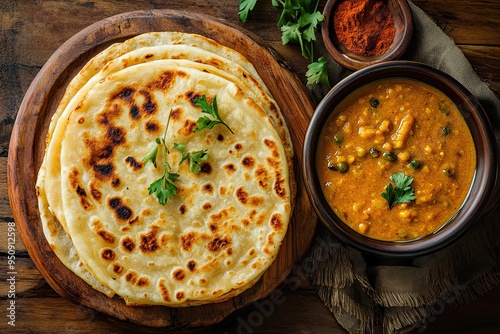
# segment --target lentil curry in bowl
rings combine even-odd
[[[489,123],[478,102],[458,83],[448,76],[422,64],[400,61],[376,65],[357,72],[334,87],[317,108],[306,135],[304,170],[311,200],[320,217],[340,239],[370,252],[395,253],[401,256],[420,254],[440,248],[456,239],[483,210],[493,189],[491,180],[496,178],[495,144]]]
[[[476,155],[474,143],[466,122],[453,102],[439,90],[415,80],[404,78],[378,79],[358,89],[339,104],[323,129],[318,143],[317,162],[317,172],[324,195],[334,212],[354,230],[371,238],[390,241],[411,240],[433,233],[454,215],[462,205],[469,192],[476,166]]]

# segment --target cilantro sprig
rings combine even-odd
[[[391,209],[398,203],[408,203],[417,198],[414,194],[414,188],[409,185],[413,182],[413,178],[405,175],[403,172],[397,172],[399,173],[392,174],[390,178],[395,184],[395,188],[391,182],[385,187],[385,192],[380,195],[387,201],[389,205],[389,209]]]
[[[289,43],[299,44],[303,56],[311,61],[313,60],[313,44],[316,39],[316,30],[320,22],[324,20],[323,15],[317,9],[319,2],[317,0],[315,4],[310,0],[287,0],[283,1],[277,0],[273,0],[273,6],[277,9],[281,9],[282,10],[280,18],[277,25],[282,33],[282,44],[285,45]]]
[[[187,160],[189,161],[190,171],[197,174],[201,171],[201,166],[202,162],[208,160],[209,156],[206,149],[204,149],[190,153],[185,153],[186,146],[181,144],[174,143],[174,149],[175,149],[182,153],[182,157],[179,165],[183,163],[183,162]]]
[[[155,139],[155,144],[142,160],[144,166],[150,161],[156,169],[158,166],[158,156],[160,152],[163,159],[162,168],[163,166],[163,175],[149,185],[148,190],[149,194],[155,194],[160,204],[165,205],[169,199],[175,196],[178,189],[175,183],[180,176],[179,174],[173,173],[170,165],[167,160],[170,151],[166,143],[167,133],[170,121],[170,114],[169,114],[163,137]],[[193,132],[194,133],[207,129],[212,129],[216,124],[221,124],[228,128],[231,133],[234,134],[230,127],[226,123],[222,121],[219,115],[215,95],[212,100],[212,104],[209,104],[205,95],[195,101],[195,105],[202,108],[202,112],[211,115],[213,119],[207,116],[200,117],[197,121],[197,125]],[[203,149],[192,152],[185,152],[186,145],[174,143],[173,148],[182,154],[180,164],[187,160],[189,161],[190,171],[197,174],[201,171],[202,162],[209,160],[208,149]]]
[[[314,45],[319,24],[324,20],[322,13],[318,10],[319,0],[315,1],[311,0],[272,0],[272,4],[274,8],[281,10],[281,14],[277,24],[278,29],[283,33],[281,39],[283,45],[292,44],[298,44],[301,49],[302,56],[308,59],[312,67],[306,72],[307,84],[321,84],[330,89],[330,84],[328,78],[328,69],[324,58],[320,57],[316,63],[314,60]],[[253,10],[258,0],[239,0],[239,15],[240,21],[244,22],[248,19],[249,12]]]
[[[171,165],[167,161],[167,156],[170,152],[166,144],[166,137],[170,116],[169,116],[163,137],[155,139],[156,144],[142,160],[145,166],[150,161],[156,169],[157,167],[158,151],[161,149],[161,154],[163,158],[163,176],[151,183],[148,189],[150,195],[154,193],[158,199],[158,200],[161,205],[165,205],[168,200],[169,199],[176,195],[178,189],[174,184],[180,175],[176,173],[172,173]]]
[[[155,194],[158,200],[161,205],[165,205],[170,198],[176,195],[178,188],[174,184],[180,174],[170,173],[164,166],[164,175],[160,178],[150,184],[148,188],[149,194]]]
[[[220,124],[224,125],[233,135],[235,133],[231,129],[226,123],[222,121],[219,115],[217,105],[216,96],[214,96],[212,100],[212,104],[208,103],[205,95],[202,96],[195,101],[195,105],[202,108],[202,112],[210,115],[215,119],[212,119],[207,116],[200,117],[197,121],[197,125],[193,132],[195,133],[207,128],[208,129],[212,129],[215,125]]]
[[[239,17],[242,22],[244,22],[246,21],[249,14],[249,12],[253,10],[257,2],[257,0],[240,0],[239,5]]]
[[[307,80],[307,84],[310,85],[317,83],[324,85],[326,87],[330,87],[328,75],[328,63],[324,57],[320,57],[317,62],[310,63],[308,66],[308,70],[306,73]]]

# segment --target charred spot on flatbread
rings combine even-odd
[[[216,237],[211,240],[210,241],[207,246],[208,250],[212,252],[219,252],[223,249],[227,247],[231,244],[231,240],[227,237]]]
[[[108,204],[109,208],[111,208],[114,213],[116,218],[120,221],[128,221],[132,218],[133,214],[132,210],[126,205],[125,205],[120,197],[113,197],[108,200]]]
[[[137,161],[134,157],[130,156],[126,156],[128,157],[125,160],[125,161],[132,169],[136,171],[136,170],[140,170],[143,166],[143,165],[142,161]]]
[[[136,246],[134,241],[131,237],[127,236],[124,236],[121,240],[121,245],[125,252],[130,253],[131,253],[134,251],[135,247]]]
[[[153,253],[159,249],[158,240],[157,241],[157,236],[159,229],[157,226],[153,226],[149,232],[148,230],[148,233],[140,235],[140,243],[139,248],[142,252],[146,254]]]
[[[251,156],[245,156],[242,160],[241,162],[242,164],[245,168],[252,169],[255,165],[255,159]]]
[[[101,258],[104,260],[108,261],[112,261],[115,259],[116,255],[114,251],[112,249],[108,248],[105,248],[101,250]]]
[[[181,281],[185,279],[186,278],[186,274],[184,270],[182,269],[177,269],[173,271],[172,275],[173,279],[177,281]]]

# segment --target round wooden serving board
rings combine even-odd
[[[304,256],[312,242],[317,224],[317,220],[304,188],[299,165],[301,160],[303,141],[307,125],[314,110],[314,102],[299,78],[277,53],[255,35],[227,22],[204,15],[189,12],[166,10],[154,10],[125,13],[100,21],[79,32],[60,47],[47,62],[38,74],[27,91],[18,113],[10,144],[8,165],[9,197],[15,220],[22,239],[34,263],[48,282],[59,294],[108,316],[148,326],[173,328],[205,326],[219,322],[233,312],[257,300],[268,296],[288,275],[294,263]],[[40,221],[35,190],[36,177],[44,155],[46,134],[51,118],[69,82],[89,59],[112,43],[119,42],[139,34],[153,31],[179,31],[203,35],[240,52],[252,62],[281,108],[290,130],[295,150],[295,173],[298,183],[297,195],[291,224],[276,260],[253,288],[225,302],[185,308],[171,308],[163,306],[128,307],[120,297],[109,298],[93,289],[62,264],[52,251],[45,239]]]

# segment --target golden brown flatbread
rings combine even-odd
[[[109,295],[117,293],[131,305],[158,304],[174,306],[186,306],[225,300],[251,287],[274,260],[290,220],[295,187],[292,167],[293,151],[287,129],[278,107],[251,65],[239,54],[203,37],[177,33],[153,33],[111,47],[89,62],[69,86],[49,128],[47,153],[38,178],[39,203],[44,231],[51,246],[64,263],[95,288]],[[209,157],[199,174],[192,173],[187,162],[181,163],[182,153],[171,148],[166,158],[172,170],[179,174],[177,194],[162,206],[154,195],[148,194],[148,186],[163,174],[163,168],[143,164],[142,159],[164,134],[168,123],[166,145],[184,144],[188,153],[206,149]],[[216,97],[221,117],[233,132],[221,125],[198,133],[192,132],[202,111],[194,102],[204,94],[210,101]],[[150,46],[166,39],[173,41],[197,41],[187,45]],[[200,43],[220,52],[215,53],[199,47]]]

